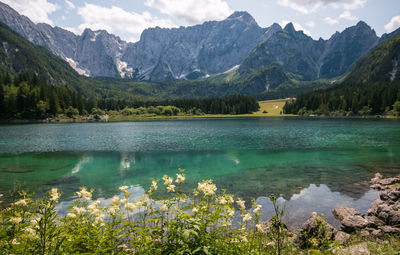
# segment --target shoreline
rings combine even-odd
[[[0,120],[0,124],[36,124],[40,123],[47,124],[72,123],[96,123],[119,122],[134,122],[139,121],[162,120],[174,120],[207,119],[224,119],[257,118],[267,119],[280,118],[295,118],[295,117],[303,119],[319,119],[317,118],[326,119],[387,119],[400,119],[400,117],[394,116],[376,116],[372,115],[368,116],[337,116],[317,115],[309,116],[288,114],[264,116],[263,115],[247,114],[234,115],[214,114],[208,114],[204,115],[199,115],[177,116],[146,116],[130,118],[118,118],[96,119],[78,118],[42,120],[34,119],[22,119]]]

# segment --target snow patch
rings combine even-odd
[[[97,38],[97,37],[100,33],[100,31],[95,31],[93,37],[90,38],[90,41],[95,42]]]
[[[133,68],[128,66],[127,62],[121,61],[118,57],[116,60],[116,66],[119,73],[122,78],[126,78],[127,77],[131,78],[134,72]]]
[[[240,66],[241,65],[236,65],[234,66],[228,70],[222,73],[224,74],[230,72],[239,68]]]
[[[73,59],[69,58],[66,57],[65,59],[69,64],[78,74],[83,75],[89,77],[90,75],[90,71],[79,68],[77,64]]]

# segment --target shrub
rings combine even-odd
[[[69,208],[65,216],[57,215],[55,209],[60,195],[57,189],[53,188],[42,199],[36,200],[24,192],[16,191],[17,196],[6,209],[0,210],[0,253],[17,254],[174,254],[269,254],[281,251],[286,241],[281,232],[283,211],[276,207],[276,199],[272,199],[278,214],[273,219],[273,231],[279,231],[277,236],[270,238],[262,229],[262,223],[259,219],[261,207],[253,199],[253,207],[247,210],[244,201],[217,189],[216,185],[210,179],[199,182],[197,187],[190,196],[179,191],[186,178],[182,169],[175,178],[165,175],[162,179],[163,192],[159,191],[160,180],[153,180],[149,189],[137,200],[132,199],[126,185],[119,188],[123,195],[113,197],[110,205],[105,206],[99,201],[92,201],[93,190],[89,190],[84,187],[76,193],[77,198]],[[235,214],[240,217],[238,228],[232,226]],[[271,247],[271,240],[275,242]],[[161,199],[155,198],[162,195]]]

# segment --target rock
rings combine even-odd
[[[370,225],[369,224],[369,223],[357,209],[351,208],[341,208],[337,209],[334,209],[332,212],[335,218],[339,220],[341,222],[343,230],[347,232],[351,232],[357,230],[362,229]]]
[[[384,222],[375,216],[371,215],[373,216],[365,216],[365,218],[369,223],[368,225],[371,227],[377,228],[377,227],[385,225],[385,222]]]
[[[384,232],[380,229],[375,229],[371,232],[371,236],[372,235],[376,237],[380,237],[384,235]]]
[[[341,251],[344,253],[340,253],[338,254],[343,254],[360,255],[370,255],[371,253],[368,248],[367,243],[360,243],[362,244],[353,245],[346,248]]]
[[[378,214],[378,210],[379,206],[384,202],[380,199],[375,199],[371,205],[370,209],[368,211],[368,215],[376,215]]]
[[[379,229],[383,231],[385,233],[389,233],[391,234],[396,233],[400,233],[400,228],[390,226],[386,225],[384,226],[380,226]]]
[[[334,237],[334,240],[340,244],[344,244],[345,243],[349,240],[350,236],[350,235],[342,231],[337,231]]]
[[[312,238],[316,238],[318,240],[334,240],[340,243],[344,243],[349,239],[350,235],[336,229],[331,225],[325,221],[322,217],[318,216],[316,212],[313,212],[309,219],[303,223],[300,229],[299,233],[294,240],[294,242],[300,244],[300,246],[305,246],[308,240]]]

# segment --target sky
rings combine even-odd
[[[282,27],[291,21],[297,30],[301,30],[315,39],[322,38],[327,39],[337,31],[342,31],[347,27],[357,24],[358,21],[363,20],[377,32],[378,36],[392,31],[400,27],[400,0],[141,0],[41,0],[0,0],[37,23],[41,22],[64,28],[77,34],[81,34],[86,27],[95,30],[103,29],[118,36],[124,40],[134,42],[140,39],[140,34],[145,28],[157,26],[167,28],[195,25],[211,20],[223,20],[235,11],[246,11],[252,15],[261,27],[268,27],[274,23],[279,23]]]

